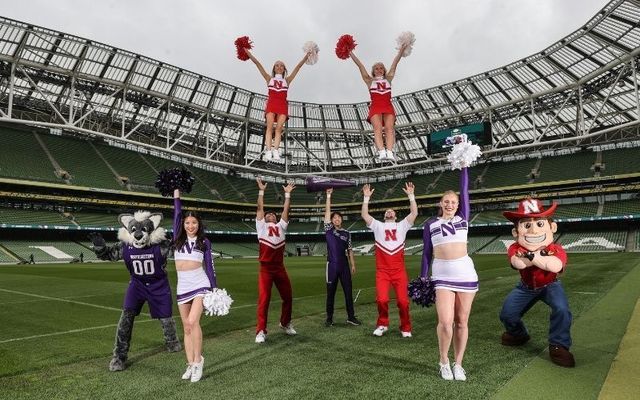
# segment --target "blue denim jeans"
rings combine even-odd
[[[523,336],[529,334],[522,320],[522,316],[538,301],[542,301],[550,307],[551,311],[549,333],[549,344],[559,345],[569,349],[571,345],[571,340],[570,331],[572,320],[572,315],[569,309],[568,301],[563,288],[559,281],[555,281],[542,288],[530,289],[521,282],[511,291],[505,300],[500,315],[500,319],[504,325],[507,332],[514,336]]]

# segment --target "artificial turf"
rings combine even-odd
[[[545,352],[549,310],[544,304],[537,305],[525,317],[533,340],[519,349],[503,348],[498,341],[502,328],[497,316],[503,299],[518,280],[517,273],[509,268],[504,255],[473,256],[481,284],[470,318],[470,337],[464,364],[469,379],[465,382],[445,382],[438,377],[435,309],[412,307],[413,339],[401,339],[398,329],[397,309],[392,304],[390,331],[382,338],[372,337],[376,315],[373,257],[357,257],[358,272],[354,278],[354,291],[361,290],[356,306],[357,315],[364,323],[360,328],[346,325],[340,289],[336,298],[335,327],[324,328],[324,259],[316,257],[293,257],[286,259],[294,294],[294,324],[299,334],[289,338],[277,328],[280,304],[274,291],[269,319],[269,336],[264,346],[254,344],[257,268],[255,260],[221,260],[216,265],[219,285],[227,289],[235,300],[231,313],[224,317],[203,317],[205,367],[203,380],[193,384],[179,380],[186,364],[182,353],[164,353],[159,323],[142,314],[135,324],[128,370],[116,373],[107,370],[123,294],[129,277],[122,263],[19,266],[0,266],[0,398],[14,399],[125,398],[179,398],[264,399],[291,398],[301,399],[380,398],[449,398],[484,399],[501,393],[532,364],[541,363],[543,368],[556,368],[547,360]],[[609,365],[593,368],[581,362],[582,340],[587,340],[590,332],[589,316],[618,283],[638,265],[637,253],[570,254],[569,267],[563,280],[576,322],[573,330],[578,366],[570,378],[601,382],[591,386],[589,398],[596,398]],[[406,257],[410,276],[416,275],[419,269],[419,257]],[[624,325],[630,311],[615,314],[615,324]],[[617,331],[611,335],[611,342],[619,341],[622,334]],[[638,292],[632,291],[627,300],[635,304]],[[175,289],[175,273],[170,266],[172,284]],[[520,392],[518,398],[535,398],[526,393]]]

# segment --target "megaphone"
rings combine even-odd
[[[306,178],[305,183],[307,192],[309,193],[313,192],[324,191],[329,188],[339,189],[343,188],[352,187],[356,186],[355,182],[353,182],[346,180],[331,178],[319,177],[311,176]]]

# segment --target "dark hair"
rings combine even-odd
[[[330,218],[333,219],[333,217],[337,215],[341,217],[340,218],[344,219],[342,214],[340,212],[336,211],[334,211],[333,213],[332,211]]]
[[[204,242],[206,238],[204,225],[199,215],[194,211],[185,211],[183,214],[180,225],[179,224],[178,233],[174,232],[174,243],[175,249],[181,249],[184,245],[187,240],[187,234],[184,228],[184,222],[187,217],[192,217],[196,219],[198,223],[198,229],[196,233],[196,248],[204,252],[205,250],[205,246]]]

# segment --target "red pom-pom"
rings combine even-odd
[[[341,59],[345,59],[349,58],[350,54],[349,54],[357,45],[352,35],[346,34],[340,37],[337,42],[335,51],[337,56]]]
[[[248,36],[243,36],[237,38],[234,43],[235,43],[237,54],[237,58],[243,61],[249,60],[249,56],[247,54],[244,50],[253,48],[252,43]]]

